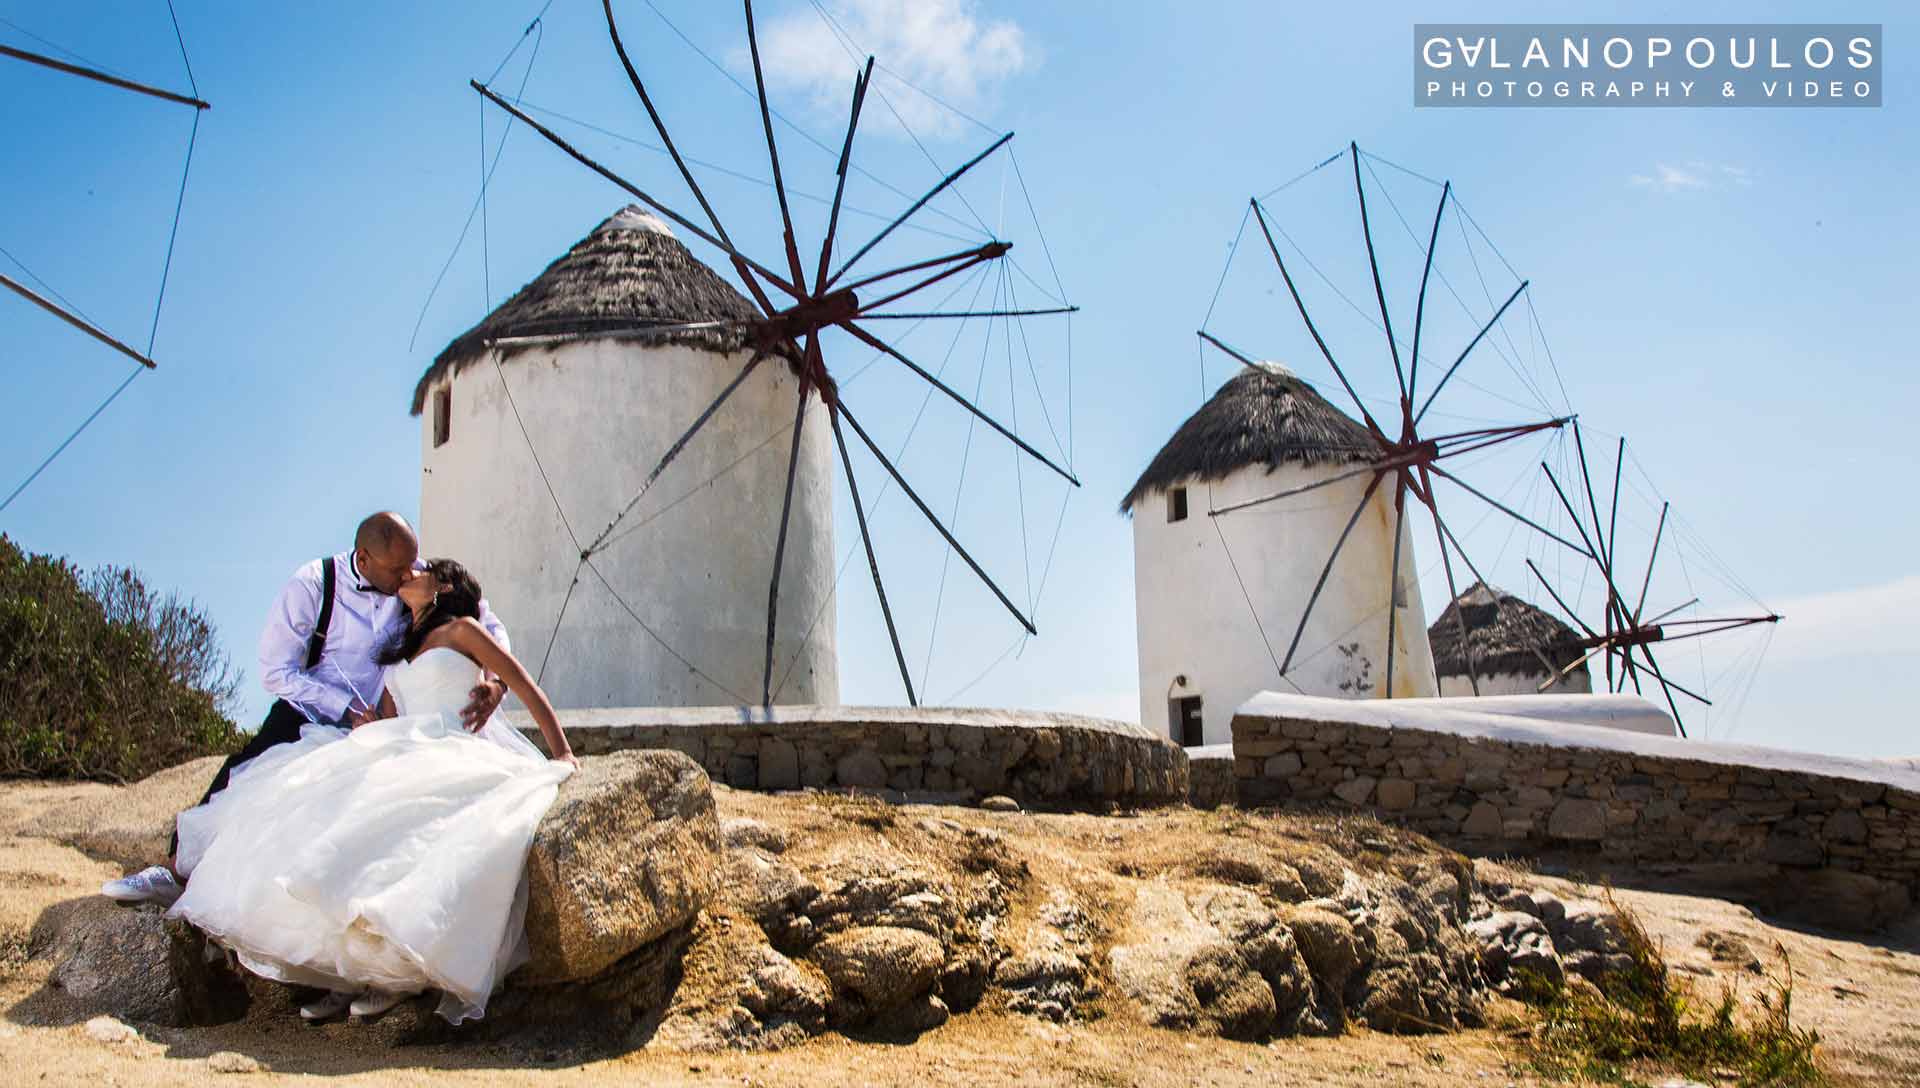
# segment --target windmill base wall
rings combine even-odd
[[[1439,694],[1444,697],[1454,697],[1553,694],[1589,694],[1592,690],[1590,677],[1587,673],[1575,672],[1543,690],[1538,686],[1549,678],[1545,673],[1500,673],[1478,676],[1471,681],[1465,674],[1440,676]]]
[[[1234,709],[1260,690],[1279,688],[1319,696],[1364,700],[1382,697],[1391,671],[1394,698],[1437,695],[1409,521],[1402,529],[1392,670],[1387,669],[1388,611],[1393,588],[1394,516],[1390,489],[1383,487],[1368,501],[1314,606],[1294,660],[1284,679],[1278,670],[1329,555],[1366,489],[1367,478],[1357,476],[1281,502],[1210,517],[1207,510],[1324,480],[1353,466],[1284,464],[1269,473],[1264,467],[1241,468],[1218,482],[1187,484],[1188,517],[1169,522],[1167,490],[1153,490],[1132,509],[1141,724],[1173,740],[1170,700],[1186,696],[1202,697],[1203,745],[1227,744]]]
[[[627,506],[662,456],[740,371],[747,357],[637,341],[589,340],[476,361],[433,385],[422,416],[421,535],[424,555],[455,557],[472,570],[511,635],[515,651],[558,707],[757,704],[762,698],[768,596],[795,418],[797,379],[781,359],[766,359],[686,445],[596,554],[590,567],[580,565],[580,554]],[[776,702],[831,705],[839,700],[833,593],[832,440],[824,409],[814,397],[804,422],[780,590],[773,697]],[[450,395],[447,442],[436,445],[436,401],[443,388]]]
[[[1817,906],[1825,924],[1870,930],[1904,913],[1920,890],[1920,772],[1894,765],[1655,737],[1605,728],[1494,723],[1481,735],[1264,713],[1250,706],[1233,720],[1234,771],[1240,804],[1328,804],[1365,810],[1474,855],[1552,857],[1599,877],[1608,867],[1702,877],[1764,897],[1778,895]]]

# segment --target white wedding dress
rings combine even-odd
[[[496,716],[476,735],[463,730],[459,714],[478,680],[479,666],[452,648],[434,648],[389,670],[386,683],[399,715],[349,730],[319,725],[304,728],[299,741],[272,748],[236,770],[227,789],[177,819],[181,842],[176,866],[190,881],[168,915],[189,921],[235,952],[245,967],[270,979],[337,990],[441,991],[440,1015],[455,1023],[482,1015],[488,997],[507,973],[524,961],[525,858],[535,829],[572,767],[552,760]]]

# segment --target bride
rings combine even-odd
[[[556,796],[559,784],[578,766],[547,699],[517,660],[497,645],[477,621],[481,589],[460,564],[441,558],[399,587],[412,620],[381,656],[388,668],[376,715],[350,729],[309,725],[298,742],[277,746],[236,770],[228,789],[179,818],[179,868],[190,882],[167,916],[187,920],[236,953],[243,966],[264,977],[331,991],[300,1011],[309,1020],[380,1015],[415,992],[441,991],[439,1013],[453,1023],[483,1015],[487,998],[507,973],[524,961],[525,860],[536,826]],[[469,735],[459,716],[482,667],[502,677],[537,722],[553,761],[497,716]]]

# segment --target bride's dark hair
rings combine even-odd
[[[481,587],[463,565],[451,559],[441,558],[428,561],[425,574],[446,587],[439,590],[433,605],[425,615],[394,634],[376,658],[377,664],[388,665],[411,659],[434,630],[459,618],[480,618]]]

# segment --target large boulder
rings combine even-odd
[[[1344,915],[1322,906],[1301,906],[1285,912],[1284,919],[1314,979],[1333,994],[1342,993],[1348,979],[1362,964],[1362,951],[1352,925]]]
[[[28,835],[61,843],[130,868],[139,868],[165,860],[175,814],[196,804],[214,777],[223,757],[211,756],[168,768],[123,788],[91,787],[72,800],[53,806],[20,830]]]
[[[1516,910],[1496,912],[1484,919],[1470,923],[1464,928],[1479,945],[1480,962],[1487,977],[1501,992],[1512,994],[1523,990],[1523,978],[1529,974],[1557,989],[1564,981],[1565,973],[1546,924],[1533,914]]]
[[[515,979],[523,985],[588,979],[645,945],[686,925],[709,903],[720,864],[720,832],[708,777],[692,759],[674,750],[634,750],[583,759],[582,768],[562,785],[557,799],[539,825],[528,857],[529,893],[526,920],[531,959]]]
[[[1330,902],[1351,923],[1360,961],[1343,994],[1347,1010],[1372,1029],[1400,1033],[1443,1031],[1478,1019],[1477,1004],[1485,983],[1475,947],[1459,929],[1460,874],[1441,882],[1432,866],[1418,866],[1412,872],[1420,887],[1394,876],[1345,871],[1339,896]]]
[[[107,1013],[122,1019],[176,1026],[181,1025],[180,988],[169,968],[170,939],[163,913],[157,908],[125,909],[102,897],[90,897],[56,905],[42,914],[29,941],[33,955],[55,962],[48,984],[84,1011]]]
[[[947,957],[942,943],[923,931],[890,926],[870,926],[849,929],[825,939],[815,949],[812,957],[843,999],[836,1020],[855,1022],[912,1006],[916,1000],[930,995]]]
[[[756,847],[730,849],[721,876],[719,894],[727,903],[759,925],[776,945],[784,946],[801,943],[812,931],[811,921],[804,916],[804,910],[819,894],[819,889],[794,866]]]
[[[1109,968],[1120,991],[1154,1026],[1203,1032],[1238,1039],[1256,1039],[1276,1034],[1327,1030],[1332,1026],[1312,1008],[1312,984],[1290,932],[1259,896],[1245,889],[1212,885],[1185,891],[1165,883],[1143,884],[1136,892],[1128,927],[1144,938],[1136,943],[1115,945],[1109,952]]]
[[[1618,911],[1608,904],[1590,900],[1567,902],[1564,907],[1564,913],[1557,921],[1548,923],[1556,950],[1567,968],[1597,983],[1605,975],[1630,968],[1633,963],[1625,927]]]
[[[250,990],[268,986],[228,971],[225,954],[210,948],[201,932],[182,922],[168,921],[156,905],[125,909],[102,897],[87,897],[54,905],[41,914],[29,939],[32,955],[54,962],[46,989],[34,1001],[63,1008],[64,1014],[104,1013],[125,1020],[175,1027],[228,1022],[244,1014],[251,999]]]

